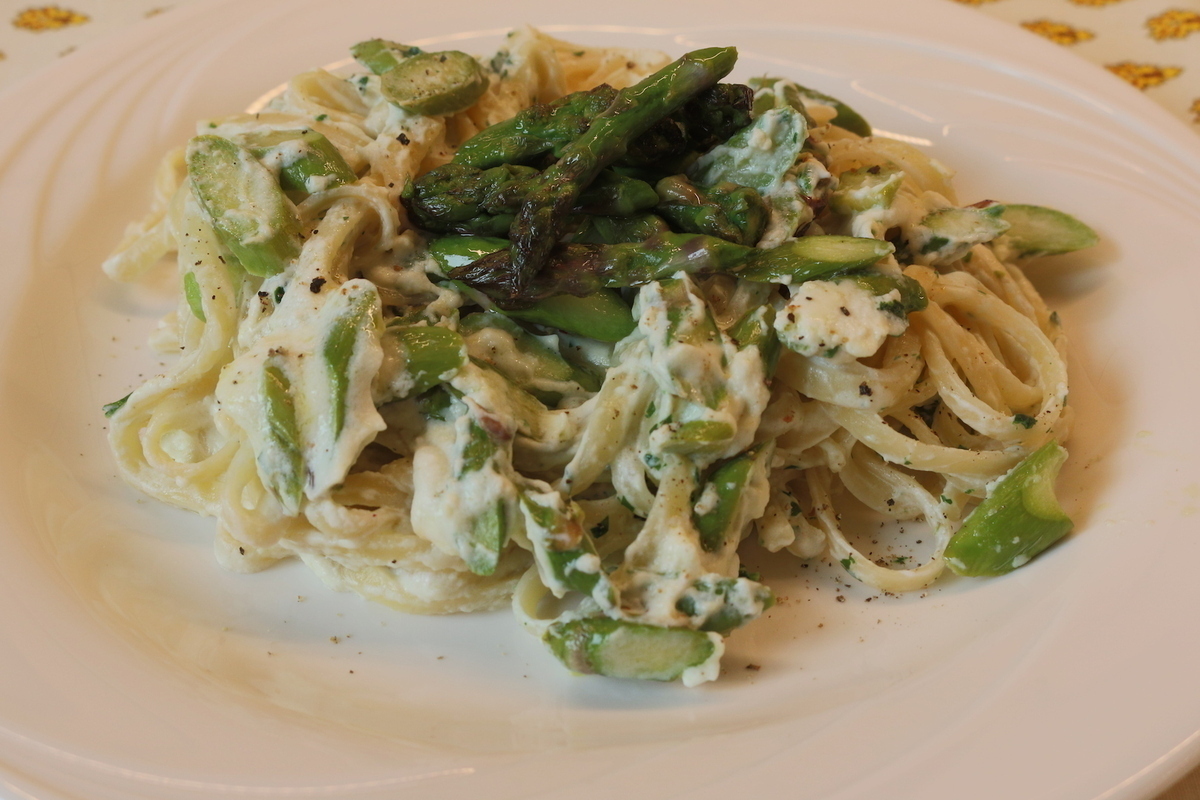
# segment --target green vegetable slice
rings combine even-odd
[[[557,658],[573,671],[622,678],[667,681],[679,679],[688,668],[699,666],[717,653],[716,645],[707,633],[686,628],[666,628],[601,617],[553,623],[544,635],[544,640]]]
[[[474,104],[488,87],[488,79],[479,63],[471,56],[460,51],[423,52],[404,59],[380,76],[382,94],[392,103],[411,113],[431,116],[452,114],[464,110]]]
[[[1054,492],[1054,482],[1067,456],[1067,451],[1056,442],[1051,441],[1031,454],[998,482],[989,495],[971,514],[949,542],[944,554],[948,567],[957,574],[967,576],[992,576],[1005,574],[1027,563],[1070,531],[1072,523],[1059,504]]]
[[[1012,257],[1019,258],[1067,253],[1093,246],[1099,242],[1099,236],[1094,230],[1070,215],[1054,209],[1039,206],[1014,204],[1005,206],[1000,218],[1009,225],[1008,230],[994,242],[998,250],[1003,247]]]
[[[293,207],[271,173],[245,148],[215,135],[202,135],[189,141],[186,156],[187,169],[194,195],[209,219],[218,237],[250,274],[265,277],[280,273],[300,253],[299,221]]]

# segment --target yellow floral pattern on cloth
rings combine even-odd
[[[981,12],[1017,25],[1056,44],[1070,47],[1073,53],[1100,66],[1139,90],[1200,132],[1200,0],[953,0],[960,4],[978,8]]]
[[[1154,39],[1159,40],[1170,38],[1183,38],[1193,33],[1200,32],[1200,13],[1179,9],[1171,9],[1158,16],[1150,18],[1146,24],[1150,34]]]
[[[1200,0],[953,0],[1067,48],[1134,86],[1200,132]],[[10,24],[0,24],[0,87],[68,53],[95,37],[137,24],[144,19],[199,0],[65,0],[63,5],[31,5],[29,0],[0,0],[0,16]]]
[[[1150,64],[1141,64],[1128,61],[1104,65],[1108,70],[1125,80],[1137,88],[1144,89],[1159,85],[1181,74],[1183,68],[1168,66],[1161,66]]]
[[[13,27],[31,31],[44,31],[57,29],[73,25],[80,25],[89,21],[90,17],[72,10],[52,5],[25,9],[16,15],[12,22]]]
[[[1023,28],[1042,36],[1058,44],[1069,45],[1096,38],[1092,32],[1066,24],[1043,19],[1019,23]]]

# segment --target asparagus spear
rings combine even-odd
[[[688,54],[630,88],[621,90],[612,104],[594,120],[586,132],[566,147],[559,161],[545,171],[519,211],[511,227],[513,284],[518,291],[528,285],[545,262],[564,231],[566,221],[580,194],[604,168],[623,155],[633,140],[700,91],[714,84],[731,70],[736,60],[736,50],[732,48],[709,48]]]
[[[1051,441],[1029,455],[995,485],[988,497],[975,509],[951,539],[944,552],[947,565],[957,574],[969,576],[990,576],[1004,574],[1025,564],[1070,531],[1072,524],[1055,497],[1054,482],[1068,454],[1056,441]]]
[[[654,187],[660,200],[657,211],[681,231],[710,235],[743,245],[755,245],[767,224],[768,209],[758,190],[725,181],[704,189],[697,188],[682,174],[661,179]]]
[[[406,185],[401,194],[401,200],[418,226],[433,232],[499,236],[507,233],[521,204],[535,187],[539,174],[534,168],[515,165],[504,165],[484,170],[451,163],[434,169]],[[648,183],[605,170],[579,197],[575,213],[607,215],[630,215],[653,207],[660,199]]]
[[[518,113],[510,119],[490,126],[464,142],[454,156],[453,163],[483,169],[509,164],[522,164],[563,147],[587,131],[593,119],[611,105],[618,92],[610,86],[603,85],[592,90],[571,93],[549,104],[537,104]]]
[[[605,342],[617,342],[629,335],[636,327],[630,308],[616,291],[609,289],[600,289],[586,296],[561,295],[548,297],[523,309],[502,310],[506,315],[513,318],[542,325]]]
[[[602,288],[580,297],[568,295],[550,296],[519,308],[500,310],[507,316],[559,329],[565,332],[608,342],[616,342],[628,335],[636,326],[629,308],[616,292]],[[463,236],[437,238],[429,242],[430,253],[446,273],[469,264],[488,254],[508,246],[508,240],[486,237]]]
[[[612,244],[642,242],[657,234],[668,233],[672,230],[661,217],[653,214],[640,214],[627,217],[615,217],[595,216],[585,217],[582,224],[571,237],[571,242],[583,244]]]
[[[570,94],[551,103],[535,105],[480,132],[463,144],[455,154],[454,163],[483,168],[506,164],[533,164],[545,157],[559,158],[569,144],[587,131],[594,119],[611,106],[618,92],[610,86],[602,85],[591,90]],[[706,150],[749,123],[752,92],[748,87],[737,84],[719,84],[701,92],[675,113],[657,122],[630,143],[628,150],[618,163],[640,166],[653,165],[696,151]]]
[[[772,249],[751,248],[700,234],[660,234],[644,242],[606,245],[566,244],[553,251],[548,265],[527,283],[519,282],[510,250],[498,250],[470,264],[451,270],[450,277],[482,290],[502,306],[517,307],[558,294],[586,295],[603,287],[616,288],[634,286],[669,277],[680,271],[698,275],[726,272],[757,282],[797,283],[872,264],[892,252],[891,244],[876,239],[838,236],[810,236],[788,241]]]
[[[208,217],[219,239],[233,254],[249,274],[268,277],[281,272],[300,252],[299,222],[293,206],[268,170],[246,149],[226,139],[213,135],[205,135],[192,138],[187,147],[186,161],[193,194]]]

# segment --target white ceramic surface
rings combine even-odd
[[[0,235],[5,270],[0,313],[0,669],[0,796],[8,800],[176,800],[230,796],[344,798],[727,798],[731,796],[910,800],[1135,800],[1165,787],[1200,756],[1196,564],[1200,562],[1200,425],[1194,412],[1200,215],[1200,144],[1181,124],[1109,75],[1017,30],[943,2],[743,3],[531,3],[517,20],[502,8],[446,3],[427,9],[374,0],[329,3],[240,1],[187,6],[71,56],[6,93],[0,132]],[[142,213],[158,154],[186,140],[195,119],[239,110],[295,72],[343,59],[347,45],[373,35],[489,53],[505,27],[525,20],[579,41],[655,46],[675,53],[704,44],[737,44],[743,55],[735,77],[773,71],[845,98],[883,131],[903,136],[959,170],[959,196],[1056,205],[1091,223],[1105,238],[1100,248],[1045,263],[1033,272],[1071,332],[1077,430],[1059,493],[1079,525],[1070,541],[1008,577],[984,582],[948,580],[923,595],[891,599],[839,583],[836,572],[765,560],[761,569],[785,600],[763,620],[731,638],[723,679],[696,690],[568,676],[507,614],[415,619],[330,592],[296,564],[249,577],[221,572],[210,555],[210,523],[141,498],[113,476],[98,409],[160,365],[143,340],[169,302],[169,275],[139,288],[108,285],[97,267],[127,221]]]

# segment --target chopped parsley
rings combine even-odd
[[[102,408],[105,418],[111,418],[115,413],[123,407],[129,399],[132,393],[130,393],[120,399],[104,405]]]

